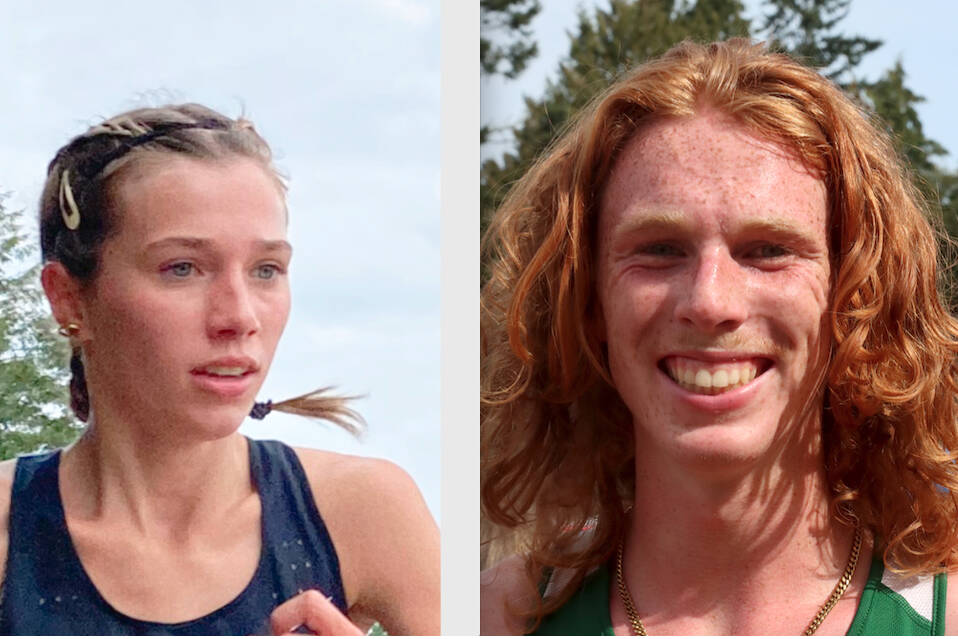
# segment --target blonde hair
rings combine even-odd
[[[60,261],[70,274],[86,286],[96,279],[103,244],[117,228],[123,214],[115,202],[116,185],[133,170],[149,170],[151,161],[174,155],[209,161],[240,157],[257,161],[274,179],[285,199],[286,183],[273,166],[271,148],[246,118],[232,119],[202,105],[184,104],[138,109],[118,115],[92,127],[60,149],[48,167],[47,179],[40,199],[40,236],[43,261]],[[346,405],[351,398],[331,395],[327,387],[274,404],[271,409],[330,421],[358,435],[365,426],[362,417]],[[71,357],[71,408],[81,422],[88,420],[90,407],[81,348],[74,345]]]
[[[833,344],[824,381],[823,446],[834,505],[872,531],[887,565],[908,573],[933,573],[958,564],[958,465],[958,368],[958,324],[943,306],[938,288],[938,248],[929,213],[883,128],[820,74],[760,45],[735,39],[706,46],[684,41],[659,58],[637,67],[592,101],[515,186],[493,218],[482,249],[490,264],[490,277],[482,292],[481,378],[482,495],[485,561],[489,562],[508,548],[526,553],[528,578],[534,584],[547,566],[570,568],[574,578],[530,613],[535,620],[560,606],[578,587],[587,571],[610,558],[623,532],[634,487],[634,446],[631,416],[611,384],[606,358],[589,322],[596,302],[593,267],[598,199],[618,153],[643,124],[660,117],[692,117],[703,104],[726,113],[756,135],[790,149],[823,178],[828,196],[832,282],[827,327]]]

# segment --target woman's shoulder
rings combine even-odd
[[[314,493],[323,502],[355,504],[381,501],[384,492],[393,497],[407,498],[419,497],[419,492],[409,474],[397,465],[387,460],[297,447],[295,451]]]
[[[3,534],[2,544],[6,545],[6,534],[8,526],[8,519],[12,488],[17,459],[0,461],[0,530]]]
[[[315,501],[339,555],[342,577],[348,601],[370,617],[379,620],[392,634],[439,634],[439,542],[438,529],[415,483],[408,473],[390,461],[302,448],[294,449],[303,467]]]
[[[9,515],[12,489],[16,464],[16,459],[0,461],[0,585],[3,582],[8,546]]]
[[[0,500],[9,502],[10,492],[13,482],[17,459],[0,460]]]
[[[371,538],[387,534],[394,538],[405,530],[421,530],[423,526],[436,526],[415,483],[408,473],[392,462],[385,460],[304,448],[294,448],[304,470],[317,506],[335,541],[338,531],[343,531],[340,540],[347,539],[358,544],[375,541]]]

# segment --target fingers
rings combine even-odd
[[[317,590],[308,590],[288,600],[276,608],[270,616],[271,632],[275,635],[288,635],[299,629],[306,629],[317,635],[345,635],[350,636],[363,634],[327,597]]]

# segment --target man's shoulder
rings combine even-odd
[[[953,636],[958,634],[958,567],[947,574],[947,581],[945,603],[945,623],[944,634]]]
[[[480,578],[480,635],[509,635],[522,634],[523,619],[517,614],[520,609],[529,607],[536,596],[535,585],[530,581],[526,572],[524,558],[514,554],[482,572]]]

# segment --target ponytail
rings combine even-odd
[[[70,386],[70,406],[76,416],[82,423],[88,421],[90,407],[89,396],[86,384],[85,373],[82,358],[80,346],[73,346],[70,362],[71,375]]]
[[[332,422],[357,437],[362,434],[366,426],[365,420],[358,412],[348,406],[349,401],[358,399],[354,396],[343,396],[329,395],[330,387],[323,387],[308,393],[276,403],[268,402],[264,404],[257,403],[251,416],[255,417],[257,407],[266,406],[266,412],[273,410]]]
[[[358,438],[364,432],[366,425],[364,418],[356,411],[348,406],[348,402],[358,398],[354,396],[340,396],[328,394],[332,387],[323,387],[308,393],[276,403],[271,401],[255,404],[250,414],[254,419],[262,419],[272,410],[332,422]],[[70,406],[79,421],[85,422],[89,420],[90,404],[80,346],[73,346],[70,362],[71,375],[70,386]]]

